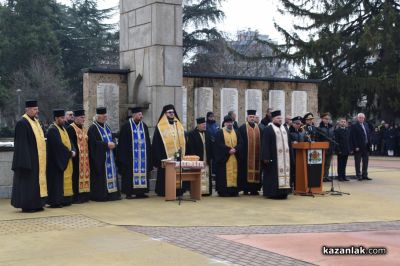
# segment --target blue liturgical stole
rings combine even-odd
[[[141,122],[137,125],[131,117],[130,122],[132,137],[132,141],[133,163],[133,174],[132,172],[133,180],[133,188],[147,188],[147,165],[146,142],[146,137],[144,129],[143,123]]]
[[[115,156],[112,150],[107,149],[106,154],[105,168],[106,172],[106,178],[107,188],[109,193],[116,192],[118,191],[117,184],[117,171],[115,163]],[[103,127],[96,122],[94,122],[94,124],[98,130],[101,136],[103,141],[107,143],[112,141],[112,133],[110,128],[106,123]]]

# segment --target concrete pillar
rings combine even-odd
[[[128,80],[128,103],[132,105],[145,106],[149,106],[148,110],[144,112],[144,117],[149,126],[152,127],[156,124],[163,105],[168,104],[174,104],[177,109],[179,115],[182,116],[182,98],[181,93],[183,76],[182,59],[183,61],[182,48],[182,0],[120,0],[120,68],[125,69],[130,69]]]

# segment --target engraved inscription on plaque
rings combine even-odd
[[[304,116],[307,112],[307,100],[308,96],[306,91],[293,91],[292,96],[292,117],[299,116]]]
[[[269,93],[269,107],[273,109],[274,110],[281,110],[281,113],[284,118],[285,116],[285,91],[281,90],[270,90]]]
[[[213,89],[208,87],[201,87],[199,88],[195,88],[194,95],[194,110],[195,118],[201,117],[205,117],[207,113],[208,112],[212,112],[213,110]]]
[[[119,131],[119,86],[114,83],[99,83],[97,87],[97,107],[107,107],[107,123],[111,128],[113,133]]]
[[[238,90],[235,88],[222,88],[221,91],[221,124],[225,115],[226,116],[227,115],[229,111],[235,111],[236,114],[238,114]]]
[[[247,110],[256,110],[258,115],[259,115],[261,119],[263,117],[262,108],[262,90],[258,89],[247,89],[245,93],[245,100],[246,98],[245,105],[245,116],[247,116]]]

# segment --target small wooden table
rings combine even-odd
[[[204,167],[204,162],[200,161],[196,162],[186,161],[182,161],[182,181],[190,181],[190,194],[191,198],[197,200],[201,200],[201,171]],[[165,200],[167,201],[176,200],[176,194],[177,184],[179,188],[180,179],[180,175],[179,162],[171,160],[163,160],[162,165],[165,169]]]

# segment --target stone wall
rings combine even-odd
[[[0,148],[0,170],[1,168],[0,175],[0,198],[9,198],[11,197],[11,193],[13,176],[13,171],[11,170],[13,155],[13,148]]]
[[[96,107],[101,106],[106,106],[108,110],[108,116],[114,132],[118,131],[121,123],[125,122],[128,115],[128,85],[127,78],[128,70],[117,70],[89,68],[84,70],[83,79],[83,105],[86,112],[86,121],[85,125],[88,126],[91,124],[92,120],[96,113]]]
[[[307,93],[306,98],[306,102],[303,109],[308,112],[313,112],[315,115],[318,111],[318,80],[290,79],[274,78],[231,77],[198,75],[185,75],[183,82],[183,86],[187,88],[188,103],[187,110],[187,123],[189,128],[194,127],[195,115],[195,95],[196,88],[204,88],[211,89],[213,95],[212,104],[208,104],[202,101],[201,106],[208,105],[212,106],[212,110],[203,110],[203,113],[198,112],[196,116],[205,116],[207,111],[214,111],[218,123],[226,113],[221,114],[221,92],[223,88],[237,89],[238,99],[238,119],[239,123],[244,123],[246,114],[246,90],[251,89],[261,90],[261,117],[263,117],[267,109],[270,105],[269,90],[280,90],[284,92],[285,98],[285,113],[292,116],[292,94],[296,91],[303,91]],[[229,99],[225,99],[225,103],[229,103]],[[196,97],[201,97],[197,93]],[[273,104],[275,99],[271,99]],[[304,115],[305,113],[296,115]]]
[[[316,115],[318,111],[318,80],[270,78],[236,77],[196,75],[184,75],[183,80],[183,88],[175,92],[174,99],[170,99],[167,92],[159,91],[160,95],[156,97],[156,101],[149,104],[149,109],[144,111],[146,123],[149,125],[151,134],[157,120],[153,121],[145,116],[157,109],[158,117],[160,107],[166,104],[175,103],[179,116],[188,130],[194,127],[196,116],[205,116],[207,111],[213,111],[219,124],[224,116],[237,102],[237,111],[239,125],[245,121],[246,109],[256,109],[261,118],[269,107],[276,108],[284,107],[284,113],[290,115],[303,115],[307,112],[312,112]],[[98,84],[117,84],[119,91],[118,100],[107,99],[111,108],[116,104],[119,111],[119,125],[124,122],[129,113],[128,107],[140,104],[134,103],[129,103],[128,88],[128,70],[96,70],[90,69],[84,75],[84,106],[88,113],[87,125],[91,122],[97,103],[99,89],[104,89]],[[292,105],[293,100],[297,105],[298,113],[293,113]],[[176,104],[174,100],[178,97],[182,99]],[[113,122],[113,118],[110,114],[109,123]],[[270,100],[270,93],[274,96]],[[222,114],[221,108],[225,109]]]

